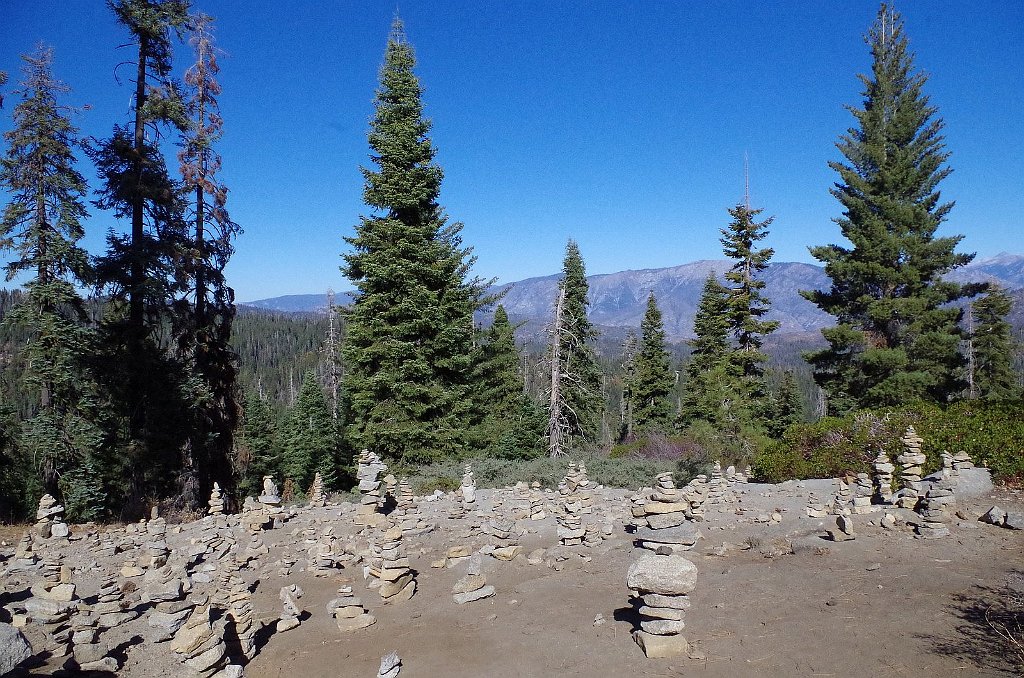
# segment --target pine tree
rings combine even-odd
[[[184,76],[190,94],[184,105],[190,122],[183,138],[179,157],[183,191],[192,196],[187,271],[190,281],[192,304],[178,302],[183,308],[175,315],[178,353],[196,374],[202,389],[193,439],[192,454],[186,458],[183,473],[195,475],[191,483],[201,488],[204,496],[214,481],[224,484],[230,479],[228,457],[238,416],[235,387],[237,372],[234,354],[229,344],[235,311],[233,289],[226,284],[224,270],[234,250],[232,242],[242,230],[231,220],[226,208],[227,188],[217,177],[223,161],[213,146],[222,136],[223,123],[217,98],[222,89],[216,79],[219,69],[212,33],[212,18],[201,14],[190,20],[191,40],[196,60]]]
[[[601,433],[602,413],[601,376],[593,346],[597,334],[587,315],[589,304],[585,265],[575,241],[570,239],[566,248],[549,352],[550,381],[548,415],[548,454],[553,457],[580,451],[588,445],[596,443]]]
[[[942,133],[943,123],[923,91],[927,76],[915,70],[900,16],[883,5],[866,39],[873,57],[872,74],[860,77],[865,87],[863,108],[849,108],[858,123],[836,144],[848,163],[829,162],[841,179],[831,191],[845,209],[837,221],[850,247],[834,244],[810,248],[813,256],[823,263],[832,283],[829,291],[809,291],[802,294],[837,319],[837,326],[822,331],[829,347],[806,356],[815,369],[816,382],[828,393],[830,413],[842,414],[854,408],[902,404],[918,400],[944,403],[963,390],[963,358],[959,352],[961,309],[949,303],[978,292],[977,286],[962,286],[942,277],[950,271],[971,262],[973,255],[954,252],[962,236],[936,237],[936,231],[954,204],[942,202],[937,186],[950,173]]]
[[[694,339],[690,340],[691,356],[686,370],[687,382],[676,424],[678,428],[684,428],[695,421],[702,420],[715,424],[720,423],[723,400],[732,403],[737,399],[739,377],[736,364],[730,360],[731,346],[729,340],[730,322],[728,300],[729,290],[720,283],[712,270],[706,279],[694,321]]]
[[[972,322],[973,328],[969,338],[970,391],[969,397],[987,399],[1006,399],[1019,397],[1020,391],[1012,365],[1015,348],[1011,324],[1005,319],[1012,309],[1013,299],[998,285],[990,284],[988,291],[971,305]]]
[[[24,327],[29,333],[27,382],[38,389],[37,407],[25,424],[21,448],[41,465],[44,490],[58,495],[57,475],[80,464],[101,442],[101,433],[94,421],[98,414],[95,386],[84,367],[84,357],[90,353],[93,335],[86,327],[86,306],[75,288],[89,279],[88,255],[77,243],[85,235],[81,221],[87,215],[84,198],[88,186],[75,167],[75,149],[80,146],[76,130],[68,116],[68,109],[58,103],[58,97],[69,89],[51,75],[52,50],[41,45],[33,54],[22,57],[25,63],[20,102],[14,109],[14,128],[3,135],[10,148],[0,162],[0,182],[12,195],[0,219],[0,250],[11,250],[16,257],[5,266],[8,281],[24,271],[35,274],[27,283],[21,303],[3,318],[5,323]]]
[[[257,392],[250,392],[245,402],[242,419],[240,436],[235,442],[234,466],[239,492],[246,496],[257,496],[262,488],[262,478],[266,475],[280,477],[281,453],[277,427],[274,416],[267,402]]]
[[[670,412],[670,404],[668,398],[673,386],[674,378],[670,368],[670,356],[665,347],[665,332],[661,314],[652,291],[648,298],[646,311],[641,324],[641,335],[639,348],[632,362],[633,366],[629,395],[631,412],[636,430],[641,433],[659,432],[667,425]]]
[[[338,445],[336,427],[325,395],[313,372],[308,372],[305,377],[295,405],[289,413],[283,436],[282,473],[285,479],[291,479],[297,488],[306,489],[311,483],[315,472],[320,472],[325,488],[335,488],[338,479],[337,466]]]
[[[472,408],[468,382],[472,366],[473,314],[483,303],[485,282],[467,278],[474,259],[460,241],[461,223],[450,224],[437,201],[443,172],[434,162],[435,150],[428,136],[430,124],[423,116],[422,89],[414,71],[415,57],[397,17],[387,43],[369,141],[378,170],[364,169],[364,201],[378,213],[362,219],[354,237],[345,238],[354,250],[344,256],[342,271],[357,288],[355,300],[346,313],[347,326],[343,349],[348,438],[354,449],[367,448],[387,457],[417,462],[455,455],[463,451]]]
[[[775,410],[774,415],[768,423],[768,432],[775,438],[781,437],[788,427],[804,421],[803,406],[799,389],[793,371],[787,370],[784,374],[775,399]]]
[[[640,341],[634,329],[628,328],[622,344],[622,392],[620,402],[620,422],[619,441],[632,441],[635,437],[635,420],[633,412],[633,401],[634,383],[636,376],[636,357],[639,350]]]

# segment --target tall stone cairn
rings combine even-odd
[[[214,482],[210,497],[208,501],[208,515],[216,516],[224,514],[224,502],[222,490],[217,482]]]
[[[370,573],[380,580],[380,586],[378,591],[384,603],[405,601],[412,597],[416,589],[416,581],[408,559],[405,555],[402,540],[402,530],[400,526],[395,526],[386,531],[380,547],[380,566],[378,570]]]
[[[216,625],[211,624],[211,611],[208,596],[199,596],[193,599],[196,604],[192,609],[184,624],[176,633],[171,642],[171,649],[185,666],[195,676],[213,676],[225,668],[227,647],[224,637],[225,620],[221,618]]]
[[[386,471],[387,467],[376,454],[364,448],[357,457],[357,472],[358,488],[361,495],[360,502],[354,520],[357,525],[373,525],[379,522],[380,516],[377,512],[381,499],[381,482],[379,478],[380,474]]]
[[[253,614],[252,595],[245,581],[235,575],[229,575],[228,580],[226,617],[230,619],[232,623],[226,626],[224,637],[229,646],[248,659],[252,659],[255,654],[255,635],[257,630]]]
[[[308,493],[309,502],[308,503],[309,507],[324,507],[326,504],[326,498],[323,487],[323,481],[320,473],[317,470]]]
[[[44,494],[40,499],[37,510],[35,527],[37,535],[43,539],[56,538],[66,538],[70,535],[67,525],[63,522],[64,506],[58,503],[55,498],[48,494]]]
[[[892,483],[895,467],[883,449],[878,455],[873,462],[873,501],[878,504],[889,504],[892,502],[893,490]]]
[[[926,456],[922,451],[923,440],[916,432],[913,426],[909,426],[902,440],[904,451],[897,460],[901,467],[900,488],[897,494],[897,506],[913,509],[917,504],[922,488],[921,482],[923,473],[923,465],[926,461]]]
[[[700,537],[699,531],[687,522],[687,518],[691,513],[692,504],[686,492],[676,488],[671,471],[656,475],[654,489],[643,495],[643,500],[632,504],[631,510],[636,528],[635,537],[638,546],[655,551],[661,549],[667,552],[692,549]]]
[[[632,563],[628,570],[626,584],[635,598],[639,598],[640,630],[634,632],[634,639],[648,658],[664,658],[688,654],[689,644],[683,635],[685,612],[691,605],[688,594],[694,590],[697,576],[697,568],[692,562],[678,555],[645,554]]]
[[[867,473],[857,473],[855,481],[854,494],[852,501],[852,513],[857,514],[863,514],[870,513],[878,509],[872,505],[872,496],[873,492],[871,476]]]
[[[920,499],[915,509],[922,519],[916,527],[916,533],[920,538],[933,539],[948,536],[950,532],[946,524],[948,519],[947,509],[955,500],[954,493],[955,479],[949,476],[942,476],[935,482],[931,483],[924,497]]]
[[[471,464],[465,464],[464,473],[460,486],[461,497],[466,510],[470,510],[475,503],[476,499],[475,495],[476,487]]]

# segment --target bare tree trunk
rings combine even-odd
[[[561,369],[561,339],[565,293],[564,285],[560,289],[556,308],[552,342],[548,438],[549,457],[556,457],[564,455],[562,433],[563,407],[561,389],[562,374]]]
[[[328,382],[331,394],[332,401],[332,417],[336,421],[338,417],[338,376],[336,368],[337,354],[337,340],[335,326],[335,306],[334,302],[335,296],[333,289],[328,289],[327,294],[327,308],[329,319],[327,353],[328,351]]]

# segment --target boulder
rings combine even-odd
[[[9,624],[0,622],[0,675],[5,675],[33,655],[31,646],[21,631]]]
[[[681,556],[669,555],[648,554],[642,556],[631,564],[627,574],[627,587],[631,590],[667,595],[677,595],[689,593],[696,587],[697,569],[692,562]]]

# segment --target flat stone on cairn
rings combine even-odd
[[[873,462],[873,502],[880,504],[891,504],[893,492],[892,485],[893,475],[895,467],[883,449],[878,455]]]
[[[896,504],[901,507],[913,509],[916,505],[922,490],[921,482],[923,471],[923,465],[927,459],[922,450],[923,439],[918,436],[913,426],[909,426],[902,440],[904,451],[897,460],[901,467],[900,488],[896,497]]]
[[[218,483],[214,482],[210,498],[208,501],[209,508],[208,515],[224,515],[224,504],[223,493]]]
[[[339,588],[337,597],[327,603],[327,611],[335,620],[340,631],[349,631],[367,627],[375,623],[377,619],[365,610],[359,598],[353,597],[352,586],[344,586]]]
[[[665,658],[688,654],[689,644],[681,634],[685,626],[684,620],[685,612],[690,606],[689,594],[695,587],[698,568],[690,561],[678,555],[645,554],[632,563],[628,570],[626,584],[633,594],[641,599],[642,605],[639,609],[641,629],[634,632],[633,637],[648,658]]]
[[[300,622],[299,618],[302,612],[295,601],[303,596],[303,590],[294,584],[280,588],[279,596],[282,602],[283,607],[282,612],[276,627],[276,631],[280,633],[290,630],[299,626]]]

